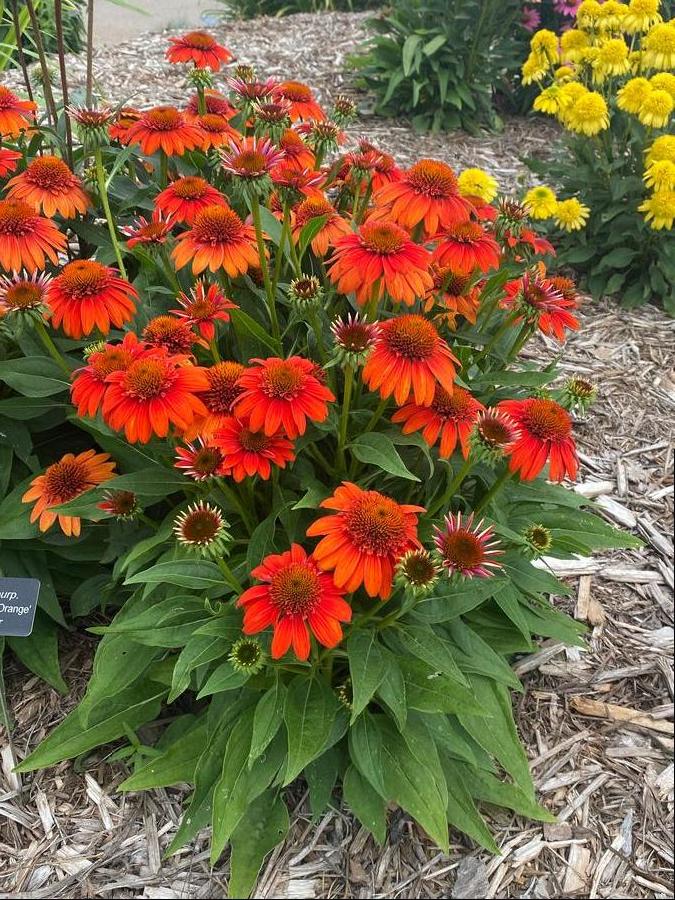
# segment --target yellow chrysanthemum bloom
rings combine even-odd
[[[646,97],[638,112],[638,118],[641,123],[648,127],[661,128],[666,126],[675,105],[673,98],[666,90],[653,90]]]
[[[533,101],[533,109],[548,115],[558,115],[560,108],[560,86],[554,84],[544,89]]]
[[[643,63],[645,67],[663,71],[675,69],[675,19],[667,23],[661,23],[654,25],[643,39]]]
[[[639,211],[645,214],[645,219],[653,230],[672,229],[675,218],[675,191],[671,190],[657,190],[638,207]]]
[[[559,106],[558,119],[563,126],[567,127],[568,118],[570,113],[577,101],[588,93],[588,89],[584,85],[579,82],[569,82],[561,85],[559,92]]]
[[[577,9],[576,18],[577,24],[580,28],[589,30],[594,28],[598,25],[602,15],[602,7],[598,0],[584,0]]]
[[[521,69],[523,85],[528,85],[542,80],[548,72],[550,67],[547,61],[531,53],[524,63]]]
[[[623,38],[613,38],[606,41],[600,46],[598,54],[594,64],[595,68],[605,76],[615,76],[622,75],[629,71],[630,66],[628,57],[629,55],[629,49]]]
[[[561,59],[565,62],[577,62],[581,57],[581,52],[587,48],[590,44],[590,39],[588,35],[582,31],[577,29],[570,29],[562,34],[560,38],[561,54]]]
[[[675,101],[675,74],[668,72],[660,72],[651,77],[650,82],[653,88],[667,91]]]
[[[643,53],[639,50],[634,50],[629,53],[630,72],[637,75],[643,70]]]
[[[569,199],[558,201],[554,215],[555,223],[557,226],[569,232],[583,229],[590,214],[590,209],[584,204],[576,198],[569,198]]]
[[[564,65],[557,68],[554,73],[554,77],[556,81],[565,81],[575,77],[575,73],[573,67],[566,65]]]
[[[497,196],[498,184],[495,178],[483,170],[478,168],[470,168],[463,171],[458,177],[458,184],[460,193],[466,197],[477,197],[489,204]]]
[[[558,37],[554,32],[546,29],[541,29],[534,34],[530,42],[530,47],[534,55],[542,57],[549,61],[557,61],[558,57]]]
[[[668,160],[661,160],[653,163],[647,168],[643,176],[646,186],[656,191],[675,189],[675,162]]]
[[[661,135],[655,139],[653,143],[646,153],[646,165],[647,167],[658,161],[666,160],[675,163],[675,135]]]
[[[627,13],[623,18],[622,25],[622,29],[630,34],[647,31],[653,25],[661,21],[661,16],[659,12],[660,0],[630,0]]]
[[[600,55],[600,48],[597,46],[590,46],[581,51],[580,52],[579,62],[581,66],[586,66],[590,68],[594,67]]]
[[[579,98],[570,109],[565,111],[566,127],[577,133],[593,136],[609,127],[609,113],[607,104],[601,94],[593,91],[589,91]]]
[[[558,203],[556,196],[553,190],[546,186],[542,185],[531,189],[527,192],[524,198],[523,203],[532,218],[538,220],[543,220],[551,218],[555,215]]]
[[[602,29],[606,31],[615,32],[622,29],[622,22],[629,8],[618,0],[607,0],[602,4],[601,11],[601,18],[599,24]]]
[[[620,109],[633,115],[637,115],[643,104],[645,99],[651,92],[653,88],[649,80],[643,77],[638,77],[628,80],[618,92],[617,97],[617,105]]]

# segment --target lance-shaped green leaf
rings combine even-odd
[[[351,719],[352,724],[367,705],[382,682],[386,672],[385,663],[376,631],[369,629],[353,631],[346,644],[353,694]]]
[[[284,707],[284,717],[288,738],[288,759],[283,784],[288,784],[301,773],[304,767],[319,755],[330,735],[338,710],[338,701],[329,685],[321,678],[312,678],[305,676],[297,676],[289,685]]]
[[[284,840],[289,828],[289,818],[286,806],[279,794],[268,791],[252,802],[231,837],[230,874],[228,898],[246,898],[250,896],[262,864],[268,853]]]

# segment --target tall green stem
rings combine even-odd
[[[48,353],[61,369],[69,380],[71,375],[71,370],[63,357],[55,345],[52,339],[48,333],[42,321],[38,320],[35,324],[36,331]]]
[[[353,387],[354,377],[354,368],[350,365],[346,365],[344,372],[344,387],[343,400],[340,419],[339,430],[338,450],[337,454],[339,467],[346,471],[345,458],[345,447],[347,440],[348,423],[349,411]]]
[[[509,329],[513,324],[518,316],[518,313],[514,312],[507,316],[488,343],[483,348],[474,361],[476,362],[480,361],[488,355],[496,345],[501,338]]]
[[[161,188],[163,189],[167,187],[168,183],[168,157],[166,153],[163,149],[159,149],[160,175],[159,179]]]
[[[97,182],[100,196],[108,226],[110,236],[121,276],[126,279],[127,276],[118,240],[109,202],[106,183],[106,175],[103,163],[101,148],[97,147],[94,152]]]
[[[509,361],[515,360],[532,333],[532,327],[529,322],[525,321],[522,326],[509,352],[508,357]]]
[[[441,509],[448,506],[450,502],[461,486],[473,467],[474,463],[470,458],[466,460],[453,478],[449,478],[447,488],[441,497],[428,511],[428,515],[431,517],[435,516]]]
[[[477,515],[485,509],[499,492],[505,483],[512,475],[508,468],[505,468],[501,475],[495,480],[490,488],[479,502],[475,509],[475,514]]]
[[[251,208],[256,236],[259,258],[268,305],[273,336],[278,340],[280,336],[280,330],[275,301],[275,296],[270,279],[266,256],[261,219],[259,199],[252,193],[251,200]]]
[[[249,514],[241,500],[235,492],[222,478],[217,478],[218,484],[223,495],[239,514],[249,534],[253,533],[254,525]]]

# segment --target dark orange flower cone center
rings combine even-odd
[[[12,235],[17,237],[26,236],[34,231],[36,222],[38,217],[34,209],[28,204],[22,201],[5,200],[7,201],[0,201],[0,234]]]
[[[62,291],[72,297],[81,298],[97,294],[107,286],[109,279],[107,268],[94,260],[77,260],[65,266],[59,278],[59,284]]]
[[[48,503],[53,504],[66,502],[74,498],[86,490],[89,485],[87,468],[85,464],[77,460],[56,462],[45,471],[44,493]]]
[[[28,167],[25,174],[27,180],[43,190],[55,193],[62,193],[68,191],[73,185],[73,177],[67,165],[56,157],[47,156],[36,158]]]
[[[307,102],[312,100],[312,92],[308,86],[300,82],[289,81],[282,84],[279,88],[279,93],[284,97],[293,102]]]
[[[29,282],[19,282],[8,289],[5,297],[5,301],[7,305],[15,309],[20,310],[32,309],[40,305],[44,292],[37,286]]]
[[[382,556],[397,552],[405,541],[406,527],[404,515],[396,502],[373,490],[354,500],[344,514],[346,527],[352,542],[360,551]]]
[[[544,398],[534,400],[529,404],[523,416],[526,429],[541,440],[561,441],[569,437],[571,433],[571,422],[568,413],[553,401]]]
[[[220,450],[215,447],[205,447],[199,449],[195,454],[191,462],[193,470],[201,477],[206,477],[215,474],[223,462],[223,456]]]
[[[143,331],[143,337],[149,344],[164,346],[173,352],[185,352],[189,351],[194,341],[194,336],[190,328],[181,321],[168,316],[157,316],[149,322]]]
[[[299,393],[304,383],[304,374],[291,363],[287,362],[281,362],[270,366],[265,369],[262,380],[262,390],[269,398],[276,399],[289,400],[295,398]]]
[[[302,202],[297,209],[296,214],[296,225],[303,225],[311,219],[322,216],[331,216],[335,214],[333,206],[327,201],[320,198],[312,198]]]
[[[189,47],[202,50],[212,49],[216,43],[214,39],[208,33],[201,31],[193,31],[184,35],[182,39],[182,43]]]
[[[336,334],[336,338],[339,344],[344,350],[354,353],[361,353],[368,349],[373,343],[373,331],[371,326],[365,323],[356,323],[342,325]]]
[[[435,199],[445,199],[458,194],[457,180],[453,171],[449,166],[439,161],[431,160],[420,160],[409,169],[406,175],[406,180],[415,191]]]
[[[478,424],[478,431],[484,443],[491,447],[498,448],[504,447],[513,441],[516,436],[515,426],[510,423],[506,418],[498,414],[492,413],[487,413],[480,420]]]
[[[443,387],[437,385],[435,390],[432,408],[437,415],[442,419],[447,420],[452,420],[461,419],[471,413],[472,403],[472,399],[469,393],[460,387],[455,387],[453,393],[449,394]]]
[[[470,283],[471,279],[469,275],[464,276],[453,272],[449,267],[440,267],[432,270],[434,281],[434,288],[437,290],[444,289],[447,294],[454,296],[460,296],[464,294]]]
[[[421,316],[415,315],[409,315],[390,320],[387,328],[382,332],[386,344],[391,351],[397,355],[410,360],[423,360],[431,356],[438,344],[439,340],[438,334],[433,325]]]
[[[405,556],[400,565],[400,570],[405,577],[411,584],[421,587],[430,583],[435,579],[437,572],[431,555],[425,551],[413,551]]]
[[[227,121],[223,116],[212,113],[207,113],[199,117],[199,123],[202,128],[212,133],[220,133],[227,130],[228,126]]]
[[[270,599],[282,615],[309,615],[321,599],[321,583],[318,574],[314,568],[302,563],[291,563],[272,576],[269,591]]]
[[[265,435],[263,431],[257,432],[253,432],[246,428],[241,429],[238,439],[243,449],[250,452],[259,453],[267,449],[270,443],[270,439]]]
[[[126,371],[124,383],[127,393],[139,400],[146,401],[160,397],[167,391],[173,380],[172,374],[161,360],[152,359],[136,360]]]
[[[131,354],[127,351],[120,348],[114,348],[92,355],[89,361],[91,368],[98,379],[103,380],[112,372],[125,370],[131,361]]]
[[[237,383],[238,378],[244,370],[244,366],[240,363],[226,361],[215,365],[209,369],[207,374],[210,384],[210,388],[203,396],[204,403],[212,413],[225,413],[229,411],[233,402],[242,390]]]
[[[399,252],[409,240],[408,234],[401,228],[393,223],[387,222],[365,223],[361,228],[361,236],[364,246],[373,252],[386,255]]]
[[[204,179],[196,176],[187,176],[174,182],[171,186],[172,191],[177,198],[184,200],[196,200],[202,198],[207,192],[209,185]]]
[[[454,226],[450,232],[449,236],[455,240],[464,243],[476,243],[483,235],[483,229],[477,223],[468,221]]]
[[[234,211],[221,206],[211,206],[203,210],[197,215],[192,232],[196,240],[202,243],[214,245],[219,244],[228,244],[234,242],[240,237],[242,229],[242,222]]]
[[[236,170],[243,175],[254,177],[264,174],[267,170],[267,160],[265,154],[258,150],[254,149],[245,149],[236,155],[231,163],[232,168]]]
[[[218,535],[222,522],[220,515],[213,510],[205,508],[190,510],[181,522],[181,534],[184,541],[191,544],[208,544]]]
[[[484,551],[479,539],[472,533],[464,529],[458,529],[457,531],[444,535],[439,549],[444,559],[455,567],[461,569],[468,569],[478,567],[485,559]]]
[[[158,131],[169,131],[180,127],[183,123],[182,115],[175,107],[169,106],[160,106],[148,111],[145,115],[145,123],[150,129]]]

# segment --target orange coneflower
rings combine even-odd
[[[143,154],[152,155],[161,149],[167,156],[182,155],[187,151],[200,147],[203,141],[203,133],[199,127],[188,120],[186,116],[173,106],[164,105],[152,108],[141,114],[140,118],[129,126],[123,139],[126,144],[139,144]]]
[[[207,88],[204,92],[204,101],[207,113],[221,116],[227,119],[228,121],[236,115],[237,111],[225,96],[216,90]],[[191,115],[199,115],[199,96],[196,92],[191,97],[187,105],[186,109]]]
[[[344,482],[335,491],[334,495],[322,501],[320,506],[337,512],[316,520],[307,530],[307,536],[323,536],[313,553],[322,570],[332,571],[335,584],[349,592],[354,592],[363,584],[368,595],[386,600],[391,594],[395,566],[405,553],[420,546],[417,536],[417,517],[424,507],[400,504],[375,490],[365,491],[353,483]]]
[[[501,253],[497,241],[480,226],[477,222],[469,221],[448,228],[439,236],[440,240],[433,254],[434,260],[442,266],[448,266],[459,275],[470,274],[477,269],[482,272],[486,272],[499,265]]]
[[[120,231],[127,239],[127,245],[130,250],[139,244],[146,245],[160,245],[165,243],[173,228],[173,223],[170,218],[163,218],[161,211],[156,208],[150,221],[141,215],[134,220],[133,224],[121,227]]]
[[[510,449],[510,470],[519,473],[521,480],[534,480],[549,460],[549,478],[554,481],[562,481],[565,477],[576,478],[578,467],[578,459],[575,442],[572,436],[572,421],[568,412],[553,400],[546,398],[530,398],[523,400],[503,400],[499,405],[515,422],[520,431],[519,436]]]
[[[23,200],[48,217],[52,217],[58,213],[66,219],[74,218],[77,213],[85,213],[90,203],[89,197],[82,188],[80,179],[73,174],[65,162],[56,156],[45,155],[36,157],[25,170],[8,181],[8,199]]]
[[[435,283],[425,297],[425,312],[431,312],[437,302],[442,308],[442,312],[438,313],[435,318],[446,323],[451,329],[455,329],[457,316],[464,316],[472,325],[476,323],[481,297],[480,288],[473,283],[472,274],[459,275],[447,266],[440,266],[436,263],[432,263],[429,269]]]
[[[468,221],[473,207],[460,194],[456,175],[451,167],[437,160],[423,159],[404,172],[400,179],[384,185],[374,195],[374,204],[381,209],[382,217],[390,219],[411,230],[420,223],[424,223],[424,235],[429,236],[436,234],[440,228],[445,228]]]
[[[290,116],[292,121],[305,120],[322,121],[326,119],[326,114],[320,105],[315,99],[312,91],[306,84],[296,81],[285,81],[276,85],[273,93],[276,98],[282,98],[290,101]]]
[[[176,461],[174,466],[187,476],[198,482],[205,481],[211,478],[225,474],[223,467],[223,453],[218,447],[207,442],[204,438],[200,437],[196,444],[186,442],[186,447],[176,447]]]
[[[315,166],[315,155],[302,138],[294,129],[288,129],[281,136],[278,143],[280,148],[285,153],[284,160],[284,164],[295,167],[301,170],[312,170]]]
[[[504,308],[522,312],[516,322],[524,320],[536,325],[542,333],[554,337],[562,343],[565,339],[565,329],[578,330],[580,326],[579,321],[570,310],[575,310],[578,305],[573,284],[571,294],[564,296],[557,284],[565,285],[569,283],[569,279],[549,279],[538,273],[525,272],[522,278],[505,283],[506,296],[500,304]]]
[[[12,276],[0,276],[0,318],[11,313],[39,313],[44,316],[47,312],[44,302],[48,284],[51,276],[45,273],[40,273],[36,271],[31,274],[24,272],[14,272]]]
[[[127,136],[131,126],[138,122],[142,115],[141,111],[132,107],[123,107],[117,115],[114,122],[109,125],[108,129],[108,133],[111,140],[116,140],[122,143],[127,143]]]
[[[403,423],[402,432],[406,434],[421,430],[423,439],[431,448],[440,439],[439,454],[440,458],[449,458],[454,452],[459,441],[463,457],[468,459],[470,444],[470,437],[479,414],[485,407],[465,389],[455,385],[452,393],[448,393],[444,388],[437,386],[431,406],[421,406],[411,401],[395,412],[391,421],[395,423]]]
[[[192,425],[186,430],[185,435],[186,440],[192,440],[198,435],[206,440],[210,439],[232,415],[232,409],[235,401],[241,394],[243,389],[239,383],[239,378],[245,370],[245,366],[239,362],[226,360],[219,362],[205,370],[208,383],[208,388],[199,396],[207,410],[205,414],[195,416]]]
[[[202,138],[201,149],[206,152],[211,149],[221,147],[226,145],[234,138],[238,136],[238,132],[232,127],[224,116],[212,113],[208,113],[201,115],[196,115],[190,120],[202,130]]]
[[[495,559],[505,551],[499,549],[499,542],[495,537],[493,526],[485,526],[484,519],[474,524],[474,514],[464,517],[458,514],[445,516],[445,527],[434,526],[435,535],[434,540],[441,563],[448,571],[450,575],[456,574],[465,578],[493,576],[503,566]]]
[[[0,177],[3,178],[15,170],[17,162],[22,158],[22,154],[19,152],[4,148],[0,148]]]
[[[328,415],[328,403],[335,400],[334,395],[317,376],[316,365],[313,361],[297,356],[293,356],[287,359],[274,358],[250,360],[251,366],[239,377],[239,385],[244,389],[234,405],[234,415],[247,422],[252,431],[264,430],[267,435],[276,434],[281,426],[287,437],[293,439],[305,433],[307,420],[314,422],[324,422]]]
[[[197,215],[205,208],[216,205],[228,206],[227,201],[223,194],[202,177],[196,176],[187,176],[177,179],[168,185],[155,199],[156,208],[174,221],[192,225]]]
[[[193,346],[199,339],[188,322],[182,319],[168,315],[159,315],[149,320],[142,333],[142,340],[150,346],[159,347],[164,347],[172,354],[190,354]]]
[[[21,498],[24,503],[36,502],[31,512],[30,522],[38,521],[40,532],[46,532],[57,520],[63,533],[67,536],[80,536],[81,522],[79,517],[54,512],[53,508],[72,500],[94,487],[111,479],[114,473],[115,462],[110,460],[109,454],[89,450],[77,455],[67,453],[57,462],[49,466],[43,473],[32,480],[30,488]]]
[[[0,86],[0,137],[4,138],[15,137],[32,126],[35,118],[36,104],[31,101],[21,100],[10,90],[4,86]]]
[[[393,395],[397,405],[402,406],[412,394],[416,404],[430,407],[438,384],[452,394],[457,360],[432,323],[420,315],[412,314],[393,318],[381,323],[374,347],[363,369],[362,377],[365,384],[372,390],[379,390],[381,397],[385,399]]]
[[[206,415],[206,407],[197,395],[210,387],[204,369],[189,363],[188,357],[169,354],[165,348],[152,348],[133,360],[125,370],[111,373],[108,377],[108,385],[103,401],[102,410],[103,418],[110,427],[119,431],[124,430],[127,440],[132,443],[147,443],[154,434],[160,437],[167,437],[171,423],[182,431],[189,429],[196,415]]]
[[[196,68],[208,68],[214,71],[220,71],[221,64],[225,64],[234,59],[233,54],[224,46],[216,42],[214,38],[205,31],[195,30],[178,37],[169,37],[170,46],[166,51],[166,58],[172,63],[185,63],[192,62]]]
[[[107,386],[106,377],[113,372],[125,370],[137,356],[143,352],[144,348],[134,333],[128,331],[120,344],[102,343],[86,356],[86,365],[73,373],[73,382],[71,388],[71,401],[76,407],[79,416],[95,416],[102,402]]]
[[[327,253],[330,246],[334,245],[339,238],[352,233],[349,225],[346,220],[342,218],[329,201],[322,195],[309,197],[304,200],[293,210],[292,221],[292,233],[294,242],[298,242],[305,225],[314,218],[326,217],[324,223],[311,241],[312,250],[317,257],[324,257]]]
[[[313,556],[309,556],[299,544],[293,544],[290,550],[280,554],[270,554],[250,574],[264,583],[248,589],[238,598],[237,605],[244,608],[243,632],[248,635],[255,634],[270,626],[275,628],[270,653],[275,660],[283,657],[292,645],[296,657],[301,660],[307,660],[310,650],[309,630],[323,646],[334,647],[343,639],[341,623],[351,621],[352,609],[343,598],[345,591],[336,586],[331,577],[321,572]]]
[[[385,185],[393,181],[399,181],[403,174],[396,164],[393,156],[381,150],[364,138],[360,138],[358,145],[358,149],[350,152],[345,155],[342,166],[338,173],[338,178],[353,186],[359,184],[361,192],[366,191],[366,185],[370,183],[371,191],[376,192]]]
[[[234,140],[230,140],[228,148],[221,148],[220,153],[221,165],[224,171],[249,183],[259,182],[267,190],[270,186],[270,173],[284,158],[284,151],[278,148],[266,137],[249,136]]]
[[[242,101],[241,105],[245,109],[250,111],[252,105],[258,102],[266,100],[271,97],[277,84],[276,80],[272,78],[268,78],[264,82],[258,81],[253,78],[249,80],[239,77],[229,77],[227,80],[229,86],[234,95]]]
[[[139,298],[136,289],[127,281],[119,276],[117,270],[103,265],[95,260],[75,260],[64,266],[59,275],[52,280],[48,288],[46,300],[52,314],[51,324],[55,328],[62,327],[68,337],[78,339],[98,329],[105,336],[113,326],[118,328],[132,319],[136,311],[135,299]]]
[[[238,309],[237,305],[224,296],[219,286],[214,284],[208,286],[200,279],[192,290],[190,296],[181,291],[177,299],[182,309],[169,311],[179,318],[186,320],[190,325],[195,326],[202,337],[211,342],[215,338],[216,330],[215,323],[219,321],[226,322],[230,320],[229,310]]]
[[[321,189],[326,177],[323,172],[306,169],[300,169],[296,166],[288,163],[285,159],[271,171],[272,180],[276,191],[284,197],[290,197],[292,202],[301,202],[305,198],[320,199],[325,199]]]
[[[287,462],[292,462],[295,458],[293,446],[290,440],[281,434],[267,435],[262,431],[255,432],[235,417],[229,417],[214,435],[213,441],[223,454],[223,470],[237,482],[241,482],[244,478],[259,475],[262,480],[270,479],[272,464],[280,468],[285,468]]]
[[[180,269],[192,260],[192,273],[198,275],[206,269],[216,273],[222,267],[232,279],[244,273],[250,268],[259,265],[259,260],[254,227],[244,223],[228,205],[214,205],[207,207],[197,214],[191,229],[178,237],[178,242],[172,253],[176,268]]]
[[[349,233],[336,240],[329,273],[331,279],[337,286],[339,292],[344,294],[355,292],[358,304],[364,305],[374,297],[381,298],[385,290],[394,301],[413,305],[416,299],[424,296],[434,282],[429,272],[430,254],[422,247],[414,243],[406,231],[394,222],[383,220],[365,222],[356,233]]]
[[[6,271],[19,271],[23,266],[30,274],[37,269],[45,269],[46,259],[57,265],[58,259],[57,251],[65,251],[67,240],[52,221],[39,215],[31,205],[19,200],[0,200],[0,266]]]

